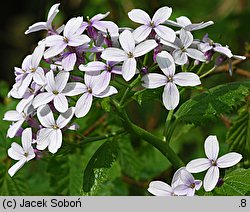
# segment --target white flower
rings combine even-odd
[[[67,46],[76,47],[90,42],[90,38],[86,35],[82,34],[82,33],[84,29],[81,29],[82,21],[83,23],[83,19],[82,17],[79,17],[75,18],[71,18],[66,24],[63,32],[63,36],[59,35],[53,35],[46,37],[45,42],[46,46],[50,47],[45,51],[44,56],[45,59],[47,59],[55,56],[61,53]]]
[[[204,145],[205,151],[207,158],[201,158],[193,160],[188,163],[186,167],[187,171],[191,172],[192,173],[198,173],[204,171],[208,169],[204,179],[204,188],[206,191],[210,191],[214,189],[218,181],[219,177],[219,168],[227,168],[233,166],[239,162],[242,158],[242,155],[238,153],[232,152],[224,155],[218,158],[219,148],[219,144],[216,136],[208,136],[208,137],[205,141]]]
[[[175,31],[170,28],[166,26],[160,25],[164,22],[170,17],[172,12],[172,8],[168,7],[165,6],[158,9],[155,13],[152,19],[149,16],[146,12],[140,9],[134,9],[129,12],[128,15],[131,20],[137,23],[144,24],[133,31],[134,39],[138,42],[140,42],[144,40],[149,36],[153,29],[157,35],[163,39],[168,41],[170,42],[174,42],[176,36]]]
[[[166,108],[166,109],[171,110],[175,109],[177,106],[179,102],[179,92],[177,87],[175,84],[182,86],[195,86],[201,84],[199,77],[199,76],[193,73],[189,72],[183,72],[175,74],[175,65],[174,61],[172,57],[168,52],[164,51],[160,52],[162,53],[158,53],[156,59],[159,66],[162,71],[163,71],[164,75],[156,73],[150,73],[142,77],[143,85],[144,87],[152,89],[158,87],[165,86],[162,98],[163,98],[163,103]]]
[[[22,69],[16,67],[15,70],[18,80],[16,84],[12,87],[17,91],[20,96],[23,96],[24,94],[27,90],[29,86],[33,79],[38,85],[44,85],[45,81],[44,71],[39,65],[44,53],[45,47],[44,43],[42,41],[35,49],[32,55],[28,55],[24,60],[22,65]]]
[[[31,106],[24,108],[24,111],[14,110],[7,111],[4,115],[4,116],[3,120],[10,121],[14,122],[13,123],[9,128],[7,133],[7,137],[12,138],[16,135],[18,131],[31,113],[34,111],[34,108]]]
[[[180,32],[180,38],[176,37],[176,38],[173,44],[164,40],[161,40],[161,43],[165,45],[173,48],[174,50],[172,54],[176,64],[181,65],[183,65],[187,63],[188,61],[188,56],[194,59],[199,61],[204,62],[206,61],[206,58],[204,54],[200,51],[191,47],[191,45],[193,42],[193,36],[190,32],[183,29],[181,29]]]
[[[183,28],[187,31],[193,31],[197,30],[202,29],[215,23],[212,21],[197,23],[192,23],[189,18],[188,18],[185,16],[181,16],[177,18],[176,17],[176,22],[175,22],[171,20],[169,20],[165,21],[165,23],[170,25]]]
[[[25,31],[25,34],[27,34],[38,31],[43,30],[53,30],[52,26],[52,22],[59,11],[58,9],[60,4],[61,3],[56,3],[58,4],[54,4],[50,9],[47,17],[47,22],[39,22],[32,24],[34,25],[29,26],[28,30]]]
[[[34,158],[35,158],[35,155],[33,147],[31,146],[32,142],[32,132],[31,128],[26,128],[22,133],[22,147],[18,144],[14,142],[11,144],[11,148],[8,149],[8,156],[13,159],[19,161],[11,167],[8,171],[9,175],[12,177],[25,163]]]
[[[49,106],[45,105],[38,108],[37,115],[40,122],[45,128],[40,129],[37,134],[37,149],[42,150],[43,150],[47,147],[50,152],[54,154],[55,153],[56,153],[61,146],[62,144],[62,133],[61,129],[65,127],[71,120],[74,114],[74,108],[72,107],[68,109],[65,113],[60,114],[56,121],[55,120],[52,112]]]
[[[57,110],[62,113],[66,111],[68,108],[68,101],[66,97],[67,93],[64,93],[63,91],[66,85],[69,78],[69,73],[67,72],[59,72],[55,78],[54,75],[53,71],[49,71],[46,75],[47,84],[45,87],[46,92],[41,93],[37,95],[34,99],[32,105],[33,103],[34,108],[38,108],[39,106],[44,105],[52,101],[53,100],[54,105]]]
[[[101,55],[102,58],[108,61],[115,61],[119,62],[123,61],[122,70],[122,75],[125,80],[128,81],[135,75],[136,71],[136,60],[135,58],[139,57],[145,54],[154,49],[157,45],[156,41],[151,39],[152,40],[147,40],[135,46],[135,42],[134,38],[132,34],[129,30],[125,30],[120,34],[119,39],[119,41],[123,50],[116,48],[108,48],[103,51]]]

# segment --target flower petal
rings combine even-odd
[[[187,55],[192,58],[199,61],[204,62],[206,61],[206,58],[204,54],[200,51],[196,49],[191,48],[187,48],[186,51]]]
[[[186,48],[187,48],[192,44],[193,40],[193,34],[192,36],[191,32],[187,31],[182,28],[180,31],[180,39],[185,49]]]
[[[218,155],[219,151],[219,144],[216,136],[213,136],[211,135],[207,137],[204,144],[205,152],[205,153],[208,158],[209,159],[214,161],[217,160]]]
[[[58,4],[54,4],[50,9],[47,17],[47,25],[51,26],[51,24],[53,20],[59,11],[59,9],[58,9],[60,5],[60,3],[56,3]]]
[[[65,87],[68,81],[70,73],[69,75],[69,72],[59,72],[55,78],[56,89],[60,94]]]
[[[163,103],[167,110],[171,110],[175,109],[178,105],[179,101],[179,92],[177,86],[173,83],[169,82],[169,84],[168,82],[164,88],[163,97],[162,95],[163,101]]]
[[[163,39],[170,42],[174,42],[175,41],[176,35],[175,31],[168,27],[166,26],[160,25],[154,28],[154,29],[157,35]]]
[[[28,30],[25,31],[25,34],[27,34],[38,31],[42,30],[46,30],[48,29],[47,27],[47,23],[45,22],[39,22],[35,23],[28,27]]]
[[[9,128],[7,132],[7,137],[12,138],[16,136],[14,135],[16,135],[18,131],[21,127],[25,120],[26,119],[22,119],[12,124]]]
[[[48,105],[44,105],[44,106],[38,108],[37,112],[37,116],[39,120],[43,126],[49,128],[53,127],[54,124],[55,126],[55,120],[52,112],[49,106]]]
[[[90,42],[90,38],[86,35],[79,35],[75,34],[77,35],[72,35],[69,39],[68,37],[68,41],[67,45],[70,46],[76,47],[81,45],[86,44]]]
[[[93,99],[93,96],[87,92],[85,93],[78,99],[77,104],[76,102],[75,114],[77,118],[84,117],[89,111],[91,107]]]
[[[51,128],[50,129],[48,128],[43,128],[41,129],[37,132],[37,144],[36,148],[39,150],[43,150],[47,148],[50,142],[50,134],[55,130]]]
[[[119,29],[118,27],[114,22],[110,21],[97,21],[99,22],[94,22],[92,26],[101,31],[105,33],[109,33],[112,36],[118,35]]]
[[[45,77],[44,70],[40,67],[38,67],[35,72],[33,76],[33,78],[34,82],[38,84],[39,85],[44,85],[46,80],[45,81]]]
[[[180,86],[196,86],[201,84],[201,82],[198,75],[194,73],[188,72],[180,72],[182,73],[178,73],[174,75],[173,79],[174,83]]]
[[[169,76],[173,77],[173,76],[175,72],[175,65],[173,57],[167,52],[165,51],[161,51],[163,52],[158,53],[156,57],[156,60],[160,68],[167,77]]]
[[[219,168],[216,166],[211,166],[208,170],[205,176],[204,181],[204,185],[203,185],[206,192],[210,191],[214,189],[218,181],[219,177]]]
[[[8,156],[13,159],[16,160],[20,160],[24,158],[24,153],[25,153],[22,147],[18,144],[14,142],[11,144],[11,148],[8,149]]]
[[[187,195],[187,192],[188,194],[190,189],[195,191],[196,190],[192,189],[188,186],[184,184],[183,184],[176,186],[174,189],[174,193],[179,196],[183,196]]]
[[[119,37],[119,41],[121,45],[122,49],[123,48],[126,53],[133,53],[135,48],[135,41],[132,33],[128,30],[124,30],[120,35]]]
[[[66,97],[62,94],[57,94],[54,99],[54,105],[57,111],[61,113],[63,113],[67,111],[68,107],[68,102]]]
[[[147,40],[139,44],[135,47],[134,53],[134,57],[139,57],[143,55],[144,55],[152,50],[158,46],[158,45],[155,40],[151,39],[149,40]]]
[[[143,26],[140,26],[133,31],[133,35],[136,42],[138,43],[144,40],[148,37],[152,30],[152,28],[146,25],[141,25]]]
[[[131,79],[132,79],[136,72],[136,62],[135,58],[129,58],[123,62],[122,69],[122,75],[125,80],[128,81]]]
[[[111,12],[108,12],[104,14],[98,14],[94,16],[90,19],[90,23],[91,21],[92,23],[98,21],[99,21],[107,17],[110,13]]]
[[[105,63],[98,61],[93,61],[91,62],[90,62],[85,65],[81,64],[79,67],[80,72],[81,71],[90,72],[101,71],[106,69],[107,65]]]
[[[100,98],[104,98],[112,95],[118,93],[117,89],[116,88],[112,86],[108,86],[104,91],[96,95],[93,96]]]
[[[59,35],[51,35],[45,38],[45,45],[49,47],[53,46],[57,46],[58,45],[66,43],[64,41],[64,40],[63,36]]]
[[[142,77],[142,79],[141,79],[143,83],[141,84],[146,88],[157,88],[167,84],[167,77],[165,75],[154,73],[150,73]]]
[[[26,153],[28,153],[30,148],[31,148],[32,138],[32,132],[31,128],[26,128],[22,133],[22,145],[25,152]]]
[[[76,55],[75,53],[71,53],[69,54],[65,57],[62,59],[61,63],[63,67],[63,68],[65,71],[69,71],[73,70],[76,62],[77,57],[76,59]]]
[[[58,130],[53,130],[51,133],[49,138],[50,140],[48,147],[48,150],[53,154],[55,154],[61,146],[62,144],[62,133],[60,129],[56,129]]]
[[[87,91],[87,86],[85,84],[78,82],[69,82],[71,83],[67,83],[63,91],[62,90],[62,94],[64,94],[66,96],[75,96],[83,93]]]
[[[33,108],[38,108],[39,106],[44,105],[52,101],[53,100],[55,95],[52,93],[44,92],[46,93],[41,93],[37,95],[34,99],[32,105],[35,107]]]
[[[26,159],[25,158],[21,160],[14,164],[8,171],[8,172],[11,177],[20,169],[21,169],[26,162]]]
[[[217,46],[213,48],[213,50],[226,56],[229,58],[233,57],[233,55],[230,49],[226,47],[221,46]]]
[[[179,65],[183,65],[187,63],[188,62],[188,58],[185,52],[184,52],[179,49],[175,49],[177,50],[174,50],[172,54],[174,59],[175,63]]]
[[[67,43],[63,42],[60,43],[60,44],[53,46],[47,49],[44,53],[44,58],[47,59],[55,56],[59,54],[67,47]]]
[[[128,13],[128,17],[134,22],[146,25],[150,23],[151,21],[151,19],[148,14],[144,11],[140,9],[133,9]]]
[[[64,30],[63,35],[68,38],[77,32],[78,29],[80,28],[83,21],[83,17],[73,17],[75,18],[71,18],[66,24]]]
[[[71,120],[74,114],[75,110],[75,109],[76,108],[72,107],[70,108],[64,113],[60,114],[56,122],[57,126],[61,129],[65,127]]]
[[[171,16],[172,12],[172,8],[165,6],[160,8],[155,12],[155,13],[152,19],[152,20],[156,26],[157,26],[165,21]]]
[[[101,55],[101,58],[108,61],[116,61],[118,62],[126,60],[128,57],[128,56],[125,51],[124,51],[120,49],[111,47],[112,48],[108,48],[103,51]]]
[[[149,185],[148,191],[152,194],[156,196],[172,196],[173,192],[173,191],[172,187],[165,183],[160,181],[152,181]]]
[[[15,110],[9,110],[11,111],[7,111],[4,115],[4,116],[3,120],[10,121],[20,121],[18,120],[23,119],[23,117],[21,113]]]
[[[205,158],[198,158],[200,159],[196,159],[189,162],[186,166],[186,170],[191,173],[197,173],[202,172],[206,170],[210,167],[211,167],[211,161],[209,159]]]
[[[227,168],[235,165],[242,159],[242,155],[238,153],[232,152],[227,154],[226,154],[222,156],[217,159],[217,166],[220,168]]]
[[[36,47],[32,55],[31,60],[31,64],[32,68],[36,68],[38,67],[41,60],[43,56],[45,50],[45,46],[43,42],[41,44]]]

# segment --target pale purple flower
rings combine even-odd
[[[63,36],[59,35],[53,35],[46,37],[45,42],[46,46],[49,47],[45,52],[44,54],[44,58],[47,59],[55,56],[61,53],[67,46],[76,47],[90,42],[90,38],[86,35],[82,34],[82,33],[84,29],[81,29],[82,21],[83,23],[83,19],[82,17],[78,17],[76,18],[72,18],[67,22],[63,31]]]
[[[173,58],[168,52],[164,51],[160,52],[162,53],[158,53],[156,59],[158,64],[164,75],[156,73],[150,73],[142,77],[143,84],[142,85],[147,88],[154,89],[165,85],[163,95],[162,97],[164,106],[169,110],[172,110],[176,108],[179,102],[179,92],[177,87],[176,84],[180,86],[195,86],[201,84],[201,82],[199,78],[199,76],[194,73],[188,72],[183,72],[175,74],[175,64]]]
[[[205,141],[204,145],[205,151],[207,158],[201,158],[190,161],[187,165],[186,168],[190,173],[198,173],[204,171],[208,169],[204,179],[204,187],[205,191],[210,191],[214,189],[218,181],[219,177],[219,168],[227,168],[235,165],[242,159],[242,155],[234,152],[228,153],[218,158],[219,148],[219,144],[216,136],[208,136],[208,137]]]
[[[105,73],[104,80],[106,80],[108,85],[111,79],[111,74],[121,74],[121,66],[116,66],[117,62],[113,62],[107,61],[107,63],[106,64],[100,61],[94,61],[90,62],[85,65],[81,64],[78,69],[87,73],[99,72],[102,71]]]
[[[62,113],[68,110],[68,101],[66,97],[68,93],[64,93],[63,91],[68,81],[69,77],[69,72],[59,72],[54,78],[54,74],[53,71],[49,71],[46,75],[47,84],[45,87],[46,92],[41,93],[37,95],[34,99],[32,105],[33,103],[34,108],[38,108],[39,106],[44,105],[52,101],[53,99],[53,103],[57,111],[61,112]]]
[[[180,195],[183,196],[183,195],[188,196],[194,196],[195,192],[195,191],[200,189],[202,185],[202,181],[200,180],[195,180],[192,174],[190,173],[185,169],[185,168],[181,170],[180,178],[182,183],[175,187],[175,191],[174,189],[176,195]]]
[[[172,12],[172,8],[168,7],[165,6],[158,9],[155,13],[152,19],[150,17],[146,12],[140,9],[134,9],[129,12],[128,15],[131,20],[137,23],[143,24],[143,25],[135,29],[133,33],[134,38],[136,42],[140,42],[144,40],[149,36],[152,31],[152,30],[160,37],[165,40],[170,42],[174,42],[176,36],[175,31],[168,27],[160,24],[164,23],[169,17],[170,17]]]
[[[190,32],[183,29],[181,29],[180,32],[180,38],[176,37],[175,41],[172,43],[162,40],[161,39],[161,43],[165,45],[173,48],[174,50],[172,53],[174,59],[176,64],[181,65],[183,65],[187,63],[188,61],[188,57],[190,57],[194,59],[199,61],[204,62],[206,61],[206,58],[204,54],[200,51],[196,49],[191,47],[191,46],[193,42],[193,36]]]
[[[109,81],[108,83],[105,79],[104,76],[105,73],[98,75],[89,74],[85,74],[84,79],[85,80],[85,84],[80,83],[76,82],[77,83],[71,83],[70,85],[65,88],[65,90],[68,94],[69,95],[73,95],[82,94],[82,95],[78,100],[76,104],[75,114],[77,118],[83,117],[88,113],[91,107],[93,99],[93,97],[102,98],[115,94],[118,92],[115,87],[111,86],[108,86]]]
[[[32,80],[38,84],[39,85],[44,85],[45,81],[44,71],[39,65],[44,53],[45,47],[44,43],[40,43],[35,49],[32,55],[27,56],[24,60],[21,69],[16,67],[15,66],[15,71],[17,76],[16,81],[17,79],[17,83],[12,87],[17,90],[18,94],[22,97],[27,90]]]
[[[89,36],[93,38],[94,39],[96,39],[98,34],[94,29],[94,28],[101,31],[105,33],[109,33],[112,36],[117,36],[118,34],[118,27],[114,22],[110,21],[103,21],[101,20],[105,18],[111,13],[109,12],[108,12],[104,14],[98,14],[94,16],[90,19],[89,18],[88,22],[83,22],[82,24],[82,28],[84,31],[87,27],[87,30],[89,34]]]
[[[8,171],[8,172],[11,177],[27,162],[36,157],[35,156],[34,150],[31,144],[32,144],[32,132],[31,128],[27,128],[23,131],[22,136],[22,146],[21,146],[15,142],[14,141],[11,145],[11,148],[8,149],[8,156],[13,159],[19,161],[11,167]]]
[[[183,28],[187,31],[193,31],[202,29],[211,25],[215,23],[212,21],[197,23],[192,23],[189,18],[188,18],[185,16],[181,16],[177,18],[176,17],[176,22],[175,22],[171,20],[169,20],[165,21],[165,23],[170,25],[178,27]]]
[[[52,154],[56,153],[61,146],[62,144],[62,128],[64,128],[71,120],[74,114],[74,108],[72,107],[68,109],[65,113],[60,114],[56,121],[55,120],[52,112],[49,106],[48,105],[44,105],[44,106],[38,108],[37,115],[38,118],[40,122],[44,128],[40,129],[37,134],[37,149],[39,150],[43,150],[48,147],[48,149]]]
[[[38,31],[42,30],[53,31],[52,22],[59,11],[59,9],[58,9],[60,5],[60,3],[56,3],[58,4],[54,4],[50,9],[47,17],[47,21],[45,22],[39,22],[32,24],[34,25],[29,26],[28,30],[25,31],[25,34],[27,34]]]
[[[11,110],[6,112],[4,115],[4,116],[3,120],[7,121],[11,121],[13,122],[11,126],[9,128],[7,132],[7,137],[12,138],[16,135],[18,131],[21,127],[23,123],[27,120],[28,116],[32,114],[34,112],[34,108],[31,106],[24,108],[24,111]]]
[[[111,47],[106,49],[102,52],[101,57],[102,58],[108,61],[113,61],[122,62],[123,60],[122,71],[122,75],[125,80],[128,81],[133,78],[136,72],[136,58],[146,54],[147,53],[157,47],[157,44],[155,40],[151,39],[152,40],[147,40],[137,45],[135,45],[135,41],[132,34],[129,30],[125,30],[120,34],[119,39],[119,41],[121,45],[122,49],[115,48]]]

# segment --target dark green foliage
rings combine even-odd
[[[178,110],[175,114],[176,118],[184,121],[189,123],[193,123],[198,126],[206,123],[207,121],[214,120],[221,114],[230,112],[234,108],[238,106],[244,101],[246,96],[249,95],[250,87],[250,81],[243,81],[241,82],[236,82],[219,85],[213,88],[209,89],[209,90],[194,97],[184,103]]]

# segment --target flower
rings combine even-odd
[[[111,74],[121,74],[121,66],[116,66],[117,62],[106,61],[108,62],[106,64],[100,61],[93,61],[91,62],[90,62],[85,65],[81,64],[79,67],[79,70],[84,71],[87,73],[95,72],[104,71],[105,75],[105,80],[109,83],[111,79]]]
[[[170,42],[174,42],[176,36],[175,31],[170,28],[166,26],[160,25],[170,17],[172,12],[172,8],[168,7],[165,6],[158,9],[155,13],[152,19],[149,16],[146,12],[140,9],[134,9],[129,12],[128,15],[131,20],[137,23],[143,24],[143,25],[135,29],[133,33],[134,38],[136,42],[140,42],[144,40],[149,36],[152,31],[152,30],[161,38]]]
[[[207,158],[201,158],[190,161],[187,165],[186,168],[190,173],[198,173],[204,171],[208,169],[204,179],[204,187],[205,191],[210,191],[214,189],[218,181],[219,177],[219,168],[227,168],[233,166],[239,162],[242,158],[242,155],[238,153],[232,152],[224,155],[218,158],[219,148],[219,144],[216,136],[209,135],[206,140],[204,144],[205,152]]]
[[[14,141],[11,145],[11,148],[8,149],[8,156],[13,159],[19,161],[11,167],[8,171],[8,172],[11,177],[27,162],[36,157],[35,156],[34,150],[31,144],[32,144],[32,132],[31,128],[27,128],[23,131],[22,136],[22,146],[21,146],[15,142]]]
[[[105,74],[103,71],[103,73],[99,75],[91,74],[85,74],[84,79],[85,80],[85,84],[79,83],[72,84],[72,85],[76,85],[77,89],[70,89],[74,92],[77,92],[78,94],[82,93],[83,94],[78,100],[76,104],[75,114],[77,118],[83,117],[88,113],[91,107],[93,99],[93,97],[102,98],[115,94],[118,92],[115,87],[111,86],[107,86],[109,82],[105,80]]]
[[[14,110],[7,111],[4,115],[4,116],[3,120],[10,121],[14,122],[13,123],[9,128],[7,133],[7,137],[12,138],[16,135],[18,131],[21,127],[22,125],[27,119],[30,114],[34,112],[34,108],[31,106],[24,108],[24,111]]]
[[[44,105],[52,101],[53,100],[54,105],[57,111],[61,112],[61,113],[65,112],[68,108],[68,102],[66,97],[67,93],[65,92],[64,94],[63,90],[65,87],[69,78],[69,73],[67,72],[59,72],[55,78],[54,75],[53,71],[49,71],[46,75],[47,84],[45,87],[46,92],[41,93],[37,95],[34,99],[32,105],[33,103],[34,108],[38,108],[39,106]]]
[[[156,47],[157,45],[156,41],[151,39],[152,40],[147,40],[141,43],[136,46],[134,38],[132,34],[129,30],[125,30],[120,34],[119,39],[119,41],[123,50],[116,48],[111,47],[106,49],[102,52],[101,57],[105,60],[119,62],[123,61],[122,70],[122,75],[125,80],[128,81],[135,75],[136,71],[136,60],[135,58],[139,57],[147,53]]]
[[[65,113],[60,114],[56,121],[55,120],[52,112],[49,106],[48,105],[44,105],[44,106],[39,107],[37,111],[37,116],[40,122],[44,128],[40,129],[37,134],[37,149],[39,150],[43,150],[47,147],[50,152],[54,154],[55,153],[56,153],[61,146],[62,144],[62,133],[61,129],[65,127],[71,120],[74,114],[74,107],[69,108]]]
[[[176,38],[173,44],[164,40],[161,40],[161,43],[165,45],[173,48],[174,50],[172,53],[174,59],[176,64],[181,65],[183,65],[187,63],[188,61],[188,56],[194,59],[199,61],[204,62],[206,61],[206,58],[204,54],[200,51],[196,49],[191,47],[191,45],[193,42],[193,36],[190,32],[185,30],[186,29],[181,29],[180,32],[180,38],[176,37]]]
[[[201,84],[200,80],[198,75],[195,74],[190,72],[183,72],[175,74],[175,64],[173,58],[168,52],[164,51],[160,52],[162,53],[158,53],[156,59],[158,64],[164,75],[156,73],[150,73],[142,77],[143,84],[142,85],[147,88],[154,89],[152,88],[157,88],[163,86],[165,86],[162,98],[163,98],[163,103],[167,110],[172,110],[176,108],[179,102],[179,92],[177,87],[176,84],[182,86],[195,86]]]
[[[197,23],[192,23],[189,18],[188,18],[185,16],[181,16],[177,18],[176,17],[176,22],[175,22],[171,20],[166,20],[165,23],[170,25],[183,28],[187,31],[193,31],[202,29],[215,23],[212,21]]]
[[[76,47],[90,42],[90,38],[86,35],[82,34],[82,33],[84,29],[81,29],[82,21],[83,23],[83,19],[82,17],[78,17],[76,18],[72,18],[67,22],[63,31],[63,36],[59,35],[53,35],[46,37],[45,41],[44,41],[47,47],[50,47],[45,51],[44,56],[44,58],[47,59],[55,56],[61,53],[67,46]]]
[[[183,168],[180,175],[181,183],[179,185],[175,187],[175,194],[179,195],[194,196],[195,192],[195,191],[200,189],[202,185],[202,181],[200,180],[195,180],[192,174],[188,172],[185,168]]]
[[[112,36],[117,36],[118,34],[118,27],[114,22],[110,21],[100,21],[103,19],[107,17],[110,13],[111,12],[108,12],[104,14],[98,14],[94,16],[90,19],[89,18],[88,22],[83,22],[82,24],[82,28],[84,31],[87,27],[87,30],[89,34],[89,36],[96,40],[97,36],[97,32],[92,28],[96,28],[96,29],[101,31],[105,33],[109,33]]]
[[[47,19],[47,22],[38,22],[30,26],[29,26],[28,30],[25,31],[25,34],[27,34],[38,31],[42,30],[46,30],[50,31],[49,30],[53,31],[52,24],[52,22],[59,11],[58,9],[60,5],[60,3],[56,3],[58,4],[55,4],[50,8]]]
[[[44,72],[43,68],[39,67],[40,62],[43,56],[44,50],[45,50],[45,46],[43,42],[41,42],[35,49],[32,55],[28,55],[24,60],[21,69],[16,67],[15,66],[15,71],[18,78],[17,82],[13,87],[17,92],[22,97],[27,90],[29,86],[33,79],[38,85],[44,85],[45,83],[45,79]]]

